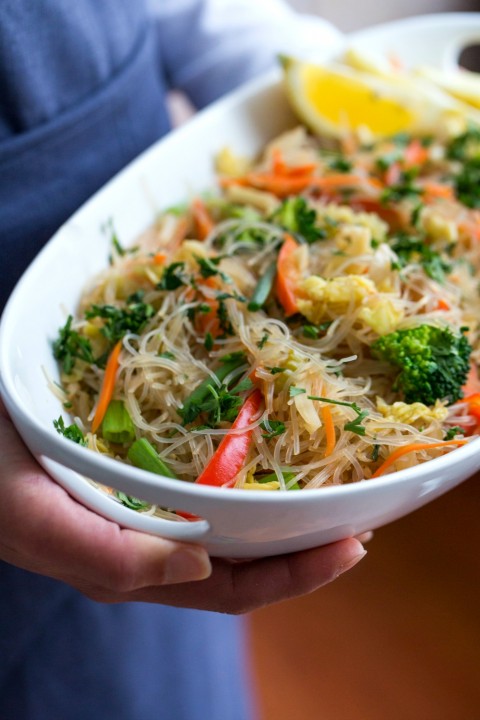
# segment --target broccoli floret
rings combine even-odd
[[[438,399],[452,403],[463,397],[462,388],[466,381],[470,365],[469,360],[472,349],[463,333],[454,333],[451,328],[424,324],[410,329],[399,330],[381,337],[372,344],[371,352],[374,357],[388,362],[401,370],[393,385],[393,390],[402,392],[407,403],[420,402],[429,406],[434,404]]]
[[[325,231],[321,228],[316,227],[316,214],[315,210],[310,208],[304,198],[300,197],[290,197],[285,200],[272,216],[271,220],[294,234],[300,235],[307,243],[311,244],[326,237]]]

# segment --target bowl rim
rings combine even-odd
[[[98,455],[63,438],[51,429],[44,426],[33,413],[28,411],[18,394],[13,378],[13,357],[9,357],[7,340],[15,321],[17,298],[22,296],[24,286],[48,261],[51,247],[70,224],[76,223],[84,214],[88,214],[98,198],[126,172],[130,173],[142,165],[145,156],[151,152],[152,146],[144,151],[105,184],[77,209],[46,243],[23,273],[12,291],[0,318],[0,392],[22,436],[26,427],[45,449],[44,455],[82,475],[81,471],[76,468],[87,458],[86,466],[94,469],[97,465],[111,471],[112,477],[116,475],[134,482],[136,478],[153,489],[176,489],[179,495],[193,495],[228,503],[241,501],[279,505],[283,503],[296,504],[312,493],[332,497],[367,492],[389,485],[423,479],[440,472],[444,473],[451,467],[471,458],[480,448],[480,437],[475,438],[461,447],[453,449],[445,455],[406,469],[385,474],[377,478],[362,480],[353,483],[323,486],[296,493],[255,493],[228,487],[229,493],[222,492],[225,488],[211,487],[182,481],[172,484],[171,479],[129,466],[109,457]],[[346,44],[386,31],[400,29],[450,26],[455,29],[471,23],[472,35],[480,29],[480,12],[449,12],[430,15],[426,14],[378,24],[345,36]],[[250,81],[231,93],[211,104],[196,116],[197,124],[208,123],[211,115],[281,84],[281,74],[279,69],[274,69]],[[154,145],[176,141],[190,131],[187,124],[171,131]],[[74,460],[75,468],[66,464],[63,459],[70,456]]]

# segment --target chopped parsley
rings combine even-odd
[[[220,256],[213,258],[204,258],[197,256],[195,258],[200,270],[200,273],[203,278],[207,278],[219,275],[225,283],[232,283],[231,278],[227,274],[220,271],[218,267],[224,256]]]
[[[470,208],[476,209],[480,208],[480,156],[465,161],[462,168],[458,174],[454,175],[453,180],[456,195],[459,201]]]
[[[81,430],[75,423],[66,427],[62,415],[58,419],[53,421],[53,424],[58,433],[62,435],[67,439],[73,441],[73,442],[82,446],[86,446],[87,442]]]
[[[399,202],[407,198],[417,198],[423,194],[423,189],[414,183],[417,173],[417,169],[413,168],[402,172],[399,182],[390,186],[382,191],[380,197],[380,201],[385,204]]]
[[[460,434],[465,435],[465,431],[462,427],[458,426],[452,426],[446,433],[444,437],[445,442],[446,441],[454,439],[456,435]]]
[[[184,274],[185,262],[175,262],[165,267],[161,280],[157,285],[157,289],[170,291],[175,290],[180,287],[187,284],[187,279]]]
[[[353,163],[343,156],[339,155],[328,161],[329,168],[338,172],[350,172],[353,167]]]
[[[261,435],[266,439],[270,439],[284,433],[286,429],[285,423],[281,421],[265,419],[260,425],[262,429],[267,431]]]
[[[154,309],[152,305],[144,303],[142,299],[143,295],[138,292],[127,298],[125,309],[110,305],[92,305],[90,309],[85,312],[86,319],[101,318],[105,321],[100,331],[108,341],[112,344],[123,338],[124,334],[131,333],[138,334],[154,314]]]
[[[326,233],[324,229],[317,227],[316,223],[317,219],[316,211],[308,206],[307,201],[302,197],[290,197],[283,201],[279,208],[275,211],[271,217],[271,221],[278,224],[282,227],[299,237],[299,239],[311,244],[326,237]]]
[[[398,267],[395,269],[401,269],[411,262],[418,262],[424,270],[427,276],[441,284],[445,282],[445,277],[451,270],[451,264],[444,260],[439,252],[432,249],[421,236],[412,236],[405,233],[399,233],[393,241],[391,245],[392,249],[398,256]]]
[[[53,344],[53,354],[56,360],[60,361],[63,371],[67,374],[71,374],[76,360],[79,359],[89,364],[93,364],[94,360],[92,348],[89,340],[83,337],[77,332],[71,329],[73,318],[70,314],[64,327],[59,329],[59,337]]]

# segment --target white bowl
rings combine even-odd
[[[480,468],[480,439],[423,465],[376,479],[350,485],[290,493],[262,493],[198,486],[153,475],[86,450],[58,435],[52,422],[64,409],[48,387],[45,374],[58,379],[58,369],[52,355],[51,343],[66,320],[66,312],[74,312],[83,285],[106,265],[110,243],[100,229],[107,219],[113,218],[123,244],[131,241],[152,222],[155,212],[213,184],[212,156],[226,144],[240,153],[251,154],[259,150],[271,138],[295,122],[287,106],[277,74],[271,74],[233,93],[152,147],[104,187],[70,219],[48,243],[22,277],[7,304],[0,327],[0,392],[19,432],[41,465],[76,498],[92,509],[122,525],[172,538],[202,542],[214,556],[255,557],[295,551],[335,541],[382,525],[408,513],[454,487]],[[426,62],[449,67],[467,40],[480,39],[480,14],[449,14],[393,23],[354,35],[356,47],[382,51],[388,49],[409,63]],[[171,521],[148,516],[128,509],[95,488],[86,477],[163,506],[189,511],[205,518],[198,522]]]

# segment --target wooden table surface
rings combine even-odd
[[[257,689],[262,720],[480,720],[480,474],[430,504],[393,524],[377,530],[361,563],[334,583],[308,596],[255,612],[250,617],[253,674]]]

